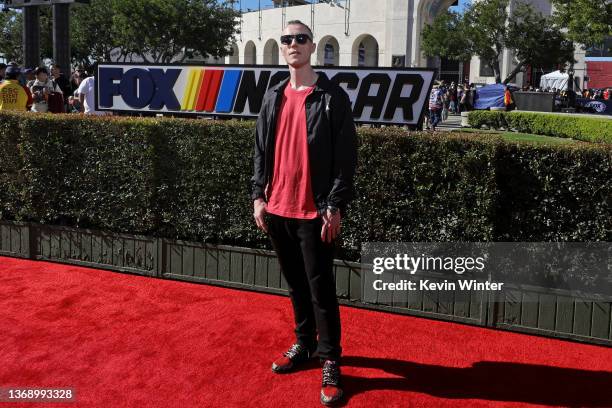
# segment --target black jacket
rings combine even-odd
[[[353,179],[357,162],[357,140],[351,105],[348,95],[340,86],[331,82],[321,72],[312,92],[307,98],[305,104],[309,159],[312,189],[317,210],[321,215],[329,205],[343,211],[353,196]],[[271,182],[274,166],[276,122],[284,91],[290,79],[286,79],[268,90],[264,97],[256,126],[254,156],[254,174],[252,178],[252,199],[265,198],[265,187]]]
[[[69,96],[71,96],[73,92],[72,91],[72,87],[70,82],[62,72],[58,77],[53,79],[54,83],[56,83],[60,88],[62,92],[64,97],[64,101],[67,102]]]

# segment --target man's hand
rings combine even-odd
[[[341,216],[339,211],[332,213],[330,209],[327,209],[326,213],[323,216],[323,223],[321,233],[321,238],[323,242],[329,243],[333,242],[335,238],[339,235],[341,228]]]
[[[258,228],[267,233],[268,229],[264,217],[267,212],[267,203],[263,199],[259,198],[259,199],[255,200],[253,206],[254,204],[254,212],[253,214]]]

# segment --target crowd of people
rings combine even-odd
[[[555,106],[564,106],[566,105],[570,95],[568,89],[558,89],[554,87],[536,88],[531,86],[527,87],[523,87],[522,91],[527,92],[533,92],[550,93],[554,94],[555,102]],[[582,96],[578,91],[574,91],[576,98]]]
[[[593,88],[585,89],[582,93],[582,97],[586,99],[597,100],[610,100],[612,93],[612,88],[608,87],[607,88],[591,89]]]
[[[574,90],[574,100],[579,97],[582,101],[575,106],[580,111],[589,111],[584,109],[582,105],[587,101],[609,101],[612,95],[612,88],[608,87],[602,88],[589,88],[582,90]],[[568,106],[569,100],[571,95],[567,89],[558,89],[554,87],[534,88],[533,86],[523,87],[522,91],[527,92],[535,92],[550,93],[554,94],[554,106],[557,111],[564,107]]]
[[[95,78],[87,73],[85,69],[75,69],[68,79],[62,71],[62,67],[57,64],[52,64],[48,67],[42,66],[35,68],[23,68],[14,63],[4,64],[0,62],[0,110],[10,110],[57,113],[72,113],[101,114],[102,112],[96,111],[94,100]]]
[[[473,109],[475,97],[475,85],[467,83],[463,85],[452,82],[448,85],[445,81],[436,81],[433,86],[430,96],[428,106],[428,111],[425,117],[425,129],[435,131],[436,127],[440,122],[445,120],[450,115],[458,115],[465,111],[469,111]]]
[[[602,88],[590,88],[575,92],[577,97],[581,97],[585,99],[596,100],[609,100],[612,95],[612,87],[606,87]],[[553,93],[562,97],[567,97],[567,90],[558,89],[554,87],[538,88],[531,86],[522,87],[522,91],[527,92],[538,92]]]

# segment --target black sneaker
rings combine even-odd
[[[320,396],[320,400],[323,405],[329,406],[334,404],[340,400],[343,395],[343,391],[340,387],[340,377],[341,375],[339,362],[330,360],[325,360],[322,372],[322,386]]]
[[[311,356],[311,352],[305,347],[301,345],[296,343],[291,346],[283,355],[283,356],[274,361],[272,365],[272,371],[279,373],[283,373],[291,371],[294,367],[300,363],[307,361]]]

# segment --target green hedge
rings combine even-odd
[[[252,219],[252,204],[248,197],[254,126],[252,121],[211,121],[182,119],[98,118],[62,115],[0,113],[0,218],[82,227],[253,247],[269,247],[266,237],[256,229]],[[361,241],[586,241],[609,240],[611,227],[609,200],[612,195],[611,150],[609,145],[538,146],[506,143],[494,136],[410,133],[396,129],[363,129],[359,131],[359,166],[356,178],[357,197],[343,223],[344,257],[355,259]]]
[[[515,129],[520,132],[574,139],[590,142],[607,143],[612,143],[612,119],[600,118],[589,116],[564,115],[529,112],[504,112],[480,110],[469,112],[469,125],[478,129],[484,125],[490,128],[497,129],[501,128],[510,129]]]
[[[162,140],[158,133],[144,121],[83,120],[77,116],[62,115],[57,117],[33,114],[21,116],[18,129],[18,149],[24,164],[20,172],[20,196],[22,204],[13,215],[8,210],[11,203],[1,203],[3,216],[14,216],[18,219],[35,220],[44,223],[101,227],[112,230],[142,232],[157,228],[159,218],[155,212],[158,170],[155,147]]]
[[[22,194],[22,178],[20,173],[23,167],[23,164],[19,150],[19,137],[20,117],[15,115],[5,115],[0,113],[0,218],[5,214],[14,215],[23,207]]]
[[[540,241],[610,241],[612,237],[612,211],[611,207],[612,193],[612,146],[580,143],[558,145],[554,147],[532,144],[503,143],[498,147],[495,163],[496,183],[499,196],[496,204],[495,229],[494,236],[496,241],[519,241],[523,242]]]

